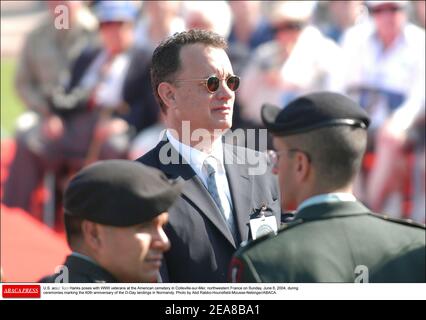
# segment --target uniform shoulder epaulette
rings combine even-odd
[[[404,219],[392,217],[390,217],[386,215],[374,213],[368,213],[371,215],[380,219],[388,221],[405,225],[419,228],[424,229],[426,229],[426,225],[412,220],[410,219]]]

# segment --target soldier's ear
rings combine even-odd
[[[98,224],[95,223],[87,220],[84,220],[81,227],[85,244],[90,248],[96,252],[99,248],[101,244],[100,236],[99,231]]]
[[[162,100],[167,109],[172,109],[176,107],[176,89],[171,83],[165,82],[161,82],[163,83],[160,83],[157,90],[158,94]]]
[[[298,152],[296,155],[296,167],[297,175],[299,179],[299,181],[304,181],[308,179],[310,175],[312,169],[310,159],[307,154],[306,154],[302,152]]]

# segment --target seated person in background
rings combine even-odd
[[[242,81],[238,101],[241,107],[240,113],[243,120],[252,122],[256,125],[262,125],[260,114],[260,108],[263,103],[271,103],[282,106],[297,96],[316,90],[330,89],[333,85],[330,81],[334,70],[339,68],[340,50],[337,44],[330,39],[324,37],[316,27],[310,24],[315,3],[310,1],[277,1],[271,3],[269,19],[274,31],[274,40],[264,43],[255,50],[251,59],[241,76],[244,81]]]
[[[96,31],[98,22],[89,10],[81,1],[46,1],[48,13],[41,23],[27,36],[19,58],[15,80],[15,88],[20,98],[32,114],[25,113],[24,119],[19,119],[17,124],[18,134],[20,130],[24,130],[33,117],[41,117],[47,122],[53,116],[49,107],[48,98],[52,89],[60,83],[60,76],[68,70],[70,64],[90,42],[98,41]],[[55,27],[56,14],[55,10],[65,5],[70,18],[68,28],[65,24],[62,28]]]
[[[182,4],[182,16],[184,20],[186,30],[196,29],[201,30],[206,30],[214,32],[218,34],[226,39],[229,35],[231,29],[232,17],[230,6],[227,1],[184,1]]]
[[[232,23],[228,41],[229,46],[227,51],[236,73],[240,75],[244,68],[249,61],[252,53],[258,46],[273,39],[273,33],[272,28],[262,13],[263,6],[261,1],[230,1],[229,3],[232,13]]]
[[[38,26],[27,36],[18,61],[15,79],[15,89],[27,109],[17,120],[15,137],[17,146],[17,152],[9,172],[9,178],[5,186],[3,202],[9,206],[23,208],[26,212],[30,210],[30,196],[39,180],[38,174],[44,175],[39,170],[27,171],[27,167],[33,167],[35,161],[25,155],[29,153],[40,154],[44,153],[43,148],[46,140],[53,139],[62,128],[60,119],[50,110],[49,95],[61,80],[61,75],[67,72],[70,64],[87,44],[96,40],[96,33],[97,21],[87,8],[83,6],[81,1],[46,1],[48,12],[46,16]],[[69,14],[69,28],[55,28],[56,15],[55,10],[60,6],[66,6]],[[11,106],[3,106],[7,108]]]
[[[272,27],[267,20],[264,14],[267,8],[265,2],[257,1],[229,1],[229,6],[232,12],[232,20],[231,29],[228,38],[228,46],[227,53],[232,64],[236,74],[241,74],[249,63],[256,48],[264,43],[272,40],[274,35]],[[247,128],[252,129],[254,126],[249,122],[242,120],[240,112],[241,107],[237,96],[234,106],[233,119],[233,124],[232,129],[241,128]]]
[[[425,29],[426,25],[426,2],[424,1],[413,1],[414,10],[413,11],[414,15],[413,19],[417,24],[419,26]]]
[[[76,170],[98,159],[127,158],[131,127],[139,130],[157,122],[158,108],[152,93],[149,74],[150,54],[133,47],[133,22],[137,16],[137,8],[130,2],[122,1],[104,1],[95,5],[94,10],[100,24],[99,31],[102,47],[89,47],[81,53],[71,68],[67,83],[50,92],[49,99],[52,118],[48,127],[36,122],[27,132],[27,139],[18,139],[17,150],[4,191],[4,203],[9,206],[22,208],[27,211],[31,211],[31,196],[48,170],[58,175],[66,167]]]
[[[163,230],[163,226],[168,222],[168,209],[179,195],[182,182],[170,182],[159,170],[127,160],[108,160],[96,163],[81,170],[71,181],[65,193],[65,221],[68,244],[73,251],[56,274],[43,278],[40,282],[86,283],[93,282],[156,282],[163,255],[171,246]]]
[[[327,37],[334,40],[336,43],[340,43],[341,38],[345,31],[351,27],[363,21],[367,18],[367,13],[363,4],[364,1],[360,0],[354,0],[350,1],[326,1],[327,15],[324,22],[320,28]]]
[[[406,168],[403,150],[407,143],[408,132],[413,125],[424,116],[425,86],[425,30],[407,21],[408,1],[370,1],[366,2],[371,19],[368,23],[361,24],[349,29],[342,39],[343,57],[343,67],[338,72],[341,78],[340,82],[342,86],[341,91],[349,95],[365,109],[371,118],[368,149],[376,152],[375,162],[364,186],[360,187],[360,199],[365,201],[374,211],[384,211],[399,218],[402,214],[400,206],[394,204],[386,206],[386,200],[400,198],[398,191],[401,187]]]
[[[179,14],[181,9],[182,1],[144,1],[142,7],[142,11],[140,19],[136,22],[135,31],[135,45],[154,52],[155,47],[165,38],[172,35],[176,32],[184,31],[185,27],[184,20]]]
[[[367,143],[367,128],[370,121],[365,111],[353,101],[342,95],[329,92],[318,92],[298,98],[282,109],[269,105],[262,107],[262,117],[266,126],[273,134],[276,153],[271,153],[271,159],[279,176],[282,208],[297,207],[294,220],[284,225],[277,235],[266,236],[247,245],[237,252],[230,271],[231,280],[241,282],[393,282],[426,282],[425,247],[426,234],[425,226],[408,221],[394,219],[374,214],[353,196],[352,191],[355,177],[360,168]]]

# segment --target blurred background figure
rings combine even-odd
[[[414,14],[414,20],[418,25],[424,29],[426,24],[426,2],[424,1],[412,1]]]
[[[274,34],[271,26],[269,22],[265,17],[263,12],[265,8],[261,1],[230,1],[229,3],[232,13],[232,21],[231,30],[228,39],[228,47],[227,52],[234,69],[235,74],[241,74],[252,57],[253,53],[258,46],[273,39]],[[251,123],[246,123],[241,117],[240,110],[241,108],[238,100],[234,103],[233,124],[233,128],[240,128],[251,127]]]
[[[219,34],[226,39],[229,35],[231,29],[232,13],[228,2],[224,1],[183,1],[182,14],[185,24],[185,30],[194,29],[202,29],[212,31]]]
[[[140,47],[152,53],[161,41],[177,32],[185,31],[185,23],[181,15],[182,1],[144,1],[142,8],[142,15],[136,26],[135,35],[136,46]],[[142,130],[132,139],[129,152],[129,159],[136,159],[143,155],[157,145],[162,136],[162,131],[165,127],[159,113],[159,120],[154,124]]]
[[[326,4],[327,9],[327,13],[322,26],[320,26],[321,30],[323,31],[324,35],[332,39],[337,43],[339,43],[344,32],[351,27],[360,22],[365,20],[368,14],[365,9],[366,9],[363,3],[365,1],[357,0],[352,1],[327,1]]]
[[[375,152],[375,161],[367,178],[366,187],[361,187],[358,196],[365,201],[375,211],[384,211],[395,216],[418,214],[404,209],[402,204],[401,191],[404,187],[404,177],[411,174],[407,161],[407,149],[424,149],[425,65],[425,31],[407,21],[408,1],[366,1],[371,21],[352,28],[346,33],[342,41],[344,53],[344,67],[341,76],[342,91],[350,95],[366,109],[372,120],[369,136],[369,152]],[[424,197],[424,161],[423,169],[415,175],[422,175],[423,185],[415,188],[421,188]],[[417,219],[424,223],[424,206],[420,213],[422,217]],[[365,193],[361,194],[362,189]]]
[[[142,156],[149,151],[154,148],[163,137],[165,132],[164,131],[166,128],[164,122],[164,117],[162,113],[160,113],[158,122],[141,131],[132,139],[131,144],[129,150],[128,159],[134,160]]]
[[[55,120],[55,129],[53,133],[37,126],[32,127],[28,141],[18,141],[16,157],[11,167],[9,177],[5,185],[4,203],[9,206],[22,208],[27,211],[31,211],[31,197],[47,171],[53,173],[57,181],[66,172],[74,172],[83,166],[99,159],[126,158],[132,129],[137,132],[157,122],[158,108],[152,93],[149,74],[150,53],[134,47],[134,22],[138,14],[138,9],[131,1],[101,1],[94,4],[94,11],[100,23],[99,32],[101,45],[91,44],[84,49],[69,69],[69,76],[66,82],[51,91],[48,97],[49,109]]]
[[[16,130],[17,151],[8,180],[5,187],[3,200],[6,205],[20,207],[28,211],[30,207],[30,192],[34,189],[34,185],[42,177],[39,172],[26,172],[21,176],[16,176],[33,165],[32,160],[25,156],[26,153],[42,153],[40,144],[43,144],[38,135],[43,134],[48,139],[57,137],[63,129],[62,122],[59,117],[52,112],[49,99],[53,90],[66,76],[70,62],[78,56],[83,48],[91,42],[96,42],[96,34],[97,20],[84,5],[81,1],[47,1],[48,15],[35,30],[29,33],[27,37],[19,59],[15,80],[16,91],[28,110],[17,119]],[[69,18],[68,26],[63,28],[57,28],[55,22],[59,12],[64,12],[64,19]],[[62,11],[64,5],[67,11]],[[19,158],[26,159],[21,162]]]
[[[135,38],[136,45],[153,51],[158,44],[165,38],[177,32],[183,31],[185,27],[184,21],[180,15],[181,1],[144,1],[142,7],[142,15],[136,25]]]
[[[82,55],[80,58],[85,74],[82,80],[82,85],[93,86],[94,75],[98,72],[104,73],[106,68],[110,73],[106,78],[101,77],[95,85],[91,103],[106,106],[117,110],[121,117],[126,120],[131,129],[138,132],[157,122],[159,111],[153,95],[150,83],[149,67],[152,49],[135,45],[135,22],[139,15],[140,6],[135,5],[135,1],[100,1],[93,7],[101,23],[100,33],[104,42],[104,48],[88,48],[86,56]],[[88,62],[95,64],[89,67]]]
[[[60,77],[68,68],[70,63],[79,55],[81,51],[89,42],[94,41],[97,24],[97,20],[80,1],[47,1],[49,16],[34,30],[28,35],[21,53],[16,75],[15,83],[17,92],[31,113],[26,113],[18,121],[17,126],[18,134],[26,129],[35,118],[42,117],[48,122],[51,117],[48,100],[53,88],[61,81]],[[58,14],[54,9],[60,6],[67,6],[69,14],[69,28],[55,28],[55,20]]]
[[[261,125],[260,112],[261,105],[266,102],[283,106],[294,97],[307,92],[329,88],[331,85],[328,80],[334,69],[339,68],[340,52],[338,46],[331,40],[324,37],[318,29],[309,23],[316,3],[312,2],[279,1],[270,3],[271,7],[267,9],[269,13],[269,22],[273,27],[274,39],[258,47],[254,53],[253,57],[242,74],[241,88],[238,97],[241,108],[241,115],[244,120],[249,121],[257,125]]]
[[[230,33],[228,39],[228,54],[233,65],[234,71],[236,74],[240,74],[251,56],[251,53],[260,45],[273,39],[273,32],[272,27],[264,17],[262,13],[262,1],[230,1],[229,3],[232,13],[232,24]]]

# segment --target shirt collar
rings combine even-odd
[[[212,152],[209,154],[196,149],[181,142],[174,137],[168,129],[166,135],[168,139],[171,144],[181,155],[186,162],[193,168],[195,172],[199,177],[203,177],[205,174],[203,170],[203,164],[207,157],[214,157],[217,161],[209,161],[209,163],[216,167],[214,169],[224,169],[223,162],[224,161],[222,139],[217,139],[213,144],[212,148]]]
[[[314,196],[309,198],[305,200],[298,206],[297,211],[299,211],[309,206],[318,204],[323,203],[347,202],[356,202],[357,200],[354,195],[353,195],[349,193],[329,193],[327,194],[323,194]]]

